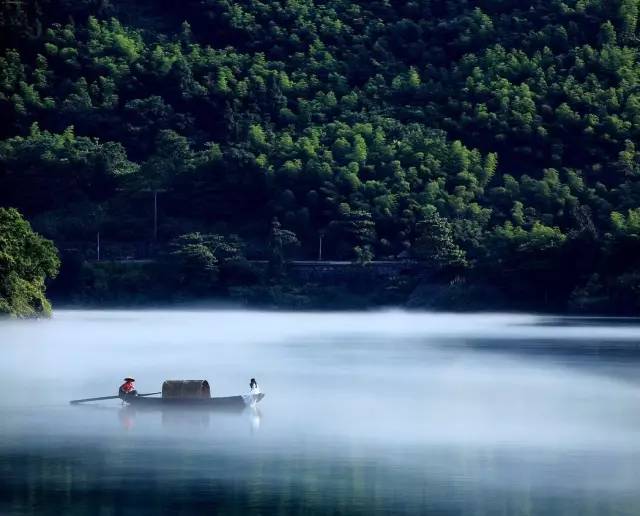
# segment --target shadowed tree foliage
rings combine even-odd
[[[271,275],[275,277],[281,276],[284,272],[285,261],[290,251],[299,245],[298,239],[294,232],[284,229],[277,218],[273,218],[271,225],[271,230],[269,236],[269,270]]]
[[[176,238],[171,244],[171,250],[169,264],[171,270],[167,273],[176,279],[179,287],[191,294],[198,295],[206,295],[217,283],[221,269],[231,263],[243,258],[241,242],[235,237],[226,237],[216,234],[189,233]]]

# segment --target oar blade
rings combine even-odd
[[[70,404],[77,404],[85,402],[97,401],[113,399],[117,399],[120,397],[117,395],[113,396],[107,396],[91,398],[84,399],[72,400],[71,399]]]
[[[85,399],[71,400],[69,404],[78,404],[86,402],[98,401],[114,399],[119,399],[119,395],[112,396],[108,396],[89,398]],[[138,396],[150,396],[158,394],[161,394],[161,391],[157,392],[141,394],[138,394]]]

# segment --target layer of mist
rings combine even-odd
[[[562,514],[567,506],[604,514],[639,514],[640,464],[640,356],[638,348],[640,329],[630,320],[586,320],[498,314],[467,315],[391,312],[363,313],[282,313],[221,311],[59,311],[48,321],[0,321],[0,411],[0,514],[34,514],[122,509],[159,514],[173,510],[197,513],[202,504],[213,504],[225,513],[401,512]],[[70,407],[69,399],[115,394],[123,377],[133,375],[139,392],[157,392],[165,379],[209,379],[214,397],[248,393],[250,378],[256,377],[266,397],[258,406],[237,414],[177,411],[138,411],[112,400]],[[169,493],[178,485],[182,491],[176,500]],[[91,502],[94,492],[112,493]]]

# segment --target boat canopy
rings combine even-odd
[[[162,386],[162,398],[200,399],[206,399],[211,397],[210,385],[207,380],[166,380]]]

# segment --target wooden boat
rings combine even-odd
[[[172,408],[181,409],[197,409],[243,411],[246,407],[253,406],[264,398],[265,394],[259,393],[226,397],[211,397],[211,389],[207,380],[168,380],[163,383],[161,392],[128,396],[121,393],[116,396],[107,396],[69,401],[74,405],[87,402],[121,398],[124,403],[132,407],[143,409],[168,409]],[[154,396],[161,393],[161,397]]]
[[[253,394],[225,397],[211,397],[211,389],[207,380],[166,380],[162,386],[162,397],[156,397],[134,396],[128,399],[124,397],[123,401],[136,408],[163,409],[173,408],[182,409],[232,410],[242,410],[246,407],[254,405],[263,399],[264,394]]]

